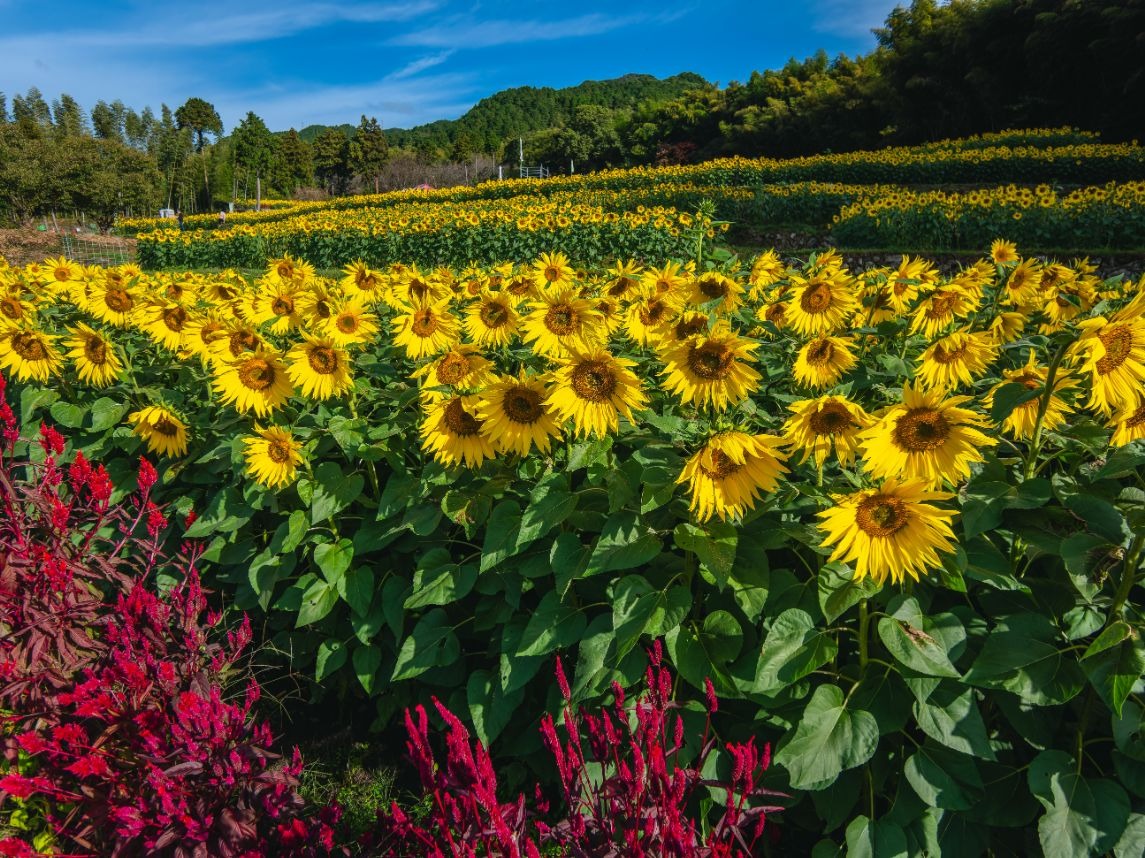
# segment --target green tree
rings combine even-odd
[[[12,104],[13,121],[26,126],[36,126],[43,129],[52,128],[52,121],[51,110],[39,89],[33,86],[29,88],[25,95],[17,95],[13,97]]]
[[[312,146],[312,157],[315,176],[332,195],[343,190],[349,177],[348,157],[349,147],[347,138],[340,130],[329,128],[316,137]]]
[[[68,137],[76,137],[88,133],[87,121],[83,110],[73,97],[65,93],[60,96],[52,105],[53,122],[57,135]]]
[[[314,169],[311,146],[302,139],[293,127],[279,138],[273,169],[273,185],[291,196],[298,187],[310,184],[314,178]]]
[[[598,105],[585,104],[576,106],[571,122],[557,134],[556,144],[562,163],[572,160],[586,169],[596,169],[619,161],[621,156],[621,142],[617,131],[615,111]]]
[[[129,211],[133,213],[150,212],[156,208],[161,195],[161,177],[152,159],[118,141],[85,137],[68,141],[66,145],[73,151],[68,172],[68,181],[74,206],[90,215],[104,234],[110,229],[119,213]]]
[[[351,172],[373,182],[374,193],[378,193],[381,175],[388,159],[388,144],[385,135],[376,118],[363,115],[349,144],[348,161]]]
[[[261,118],[252,112],[248,112],[245,118],[235,129],[231,136],[234,162],[244,174],[244,196],[249,196],[249,177],[259,179],[267,174],[273,161],[275,152],[275,139]]]
[[[213,134],[216,139],[223,134],[223,125],[218,113],[214,106],[201,98],[194,97],[189,99],[175,111],[175,120],[178,127],[190,129],[195,139],[195,151],[201,153],[206,142],[206,134]]]
[[[123,142],[125,135],[124,129],[127,111],[126,107],[121,100],[117,100],[109,104],[101,100],[96,103],[91,112],[93,133],[98,138]]]

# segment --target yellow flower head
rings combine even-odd
[[[293,346],[286,355],[288,375],[291,381],[306,397],[318,400],[324,400],[341,395],[354,387],[350,371],[350,358],[346,351],[337,346],[333,339],[305,336],[304,341]]]
[[[35,380],[41,382],[47,381],[50,376],[59,374],[62,360],[54,345],[57,337],[27,328],[12,328],[5,330],[0,328],[0,368],[11,370],[18,381]]]
[[[858,444],[858,433],[873,424],[873,419],[857,404],[841,396],[823,396],[815,399],[801,400],[788,405],[793,415],[784,423],[783,434],[785,441],[793,450],[802,452],[800,464],[811,458],[816,466],[821,467],[834,450],[840,464],[846,468],[854,459]]]
[[[187,424],[169,408],[162,406],[148,406],[129,415],[127,419],[133,426],[133,432],[146,442],[149,452],[169,456],[182,456],[186,454],[188,446]]]
[[[783,440],[773,435],[753,435],[731,429],[713,436],[687,461],[676,483],[688,483],[691,491],[691,509],[698,522],[704,522],[717,514],[721,520],[738,519],[753,507],[762,492],[775,492],[780,476],[788,471],[783,462],[787,455],[782,448]]]
[[[93,329],[82,323],[78,323],[75,328],[70,329],[71,335],[65,340],[65,344],[70,350],[67,355],[74,360],[81,381],[96,387],[105,387],[111,384],[119,375],[123,367],[112,342],[102,333]]]
[[[639,379],[630,368],[636,365],[628,359],[615,357],[602,348],[570,355],[554,373],[554,384],[549,396],[549,403],[562,423],[571,420],[578,436],[594,435],[601,437],[618,430],[620,416],[633,421],[632,411],[648,404]]]
[[[497,452],[514,452],[521,456],[527,456],[533,447],[545,455],[549,452],[552,439],[562,436],[562,430],[548,403],[548,395],[543,381],[536,377],[528,377],[523,372],[517,377],[505,375],[482,390],[477,408],[486,433]]]
[[[263,416],[284,405],[293,391],[287,370],[276,353],[261,348],[256,351],[245,353],[235,359],[222,362],[216,367],[213,386],[223,403],[230,403],[241,413],[252,411],[259,416]]]
[[[293,481],[297,473],[297,468],[303,461],[301,446],[293,437],[289,430],[274,426],[270,426],[265,429],[255,426],[255,436],[247,436],[242,439],[244,447],[243,455],[247,465],[248,472],[259,483],[270,488],[277,488]]]
[[[664,387],[679,397],[682,403],[691,403],[722,412],[731,404],[738,403],[758,388],[761,375],[746,362],[753,361],[757,344],[741,339],[723,322],[709,333],[697,335],[668,348],[662,356],[666,366],[662,372],[666,376]]]
[[[827,388],[833,385],[856,365],[857,360],[851,349],[853,341],[850,337],[836,337],[824,335],[812,340],[802,347],[798,353],[793,369],[793,375],[800,384],[815,389]]]

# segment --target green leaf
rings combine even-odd
[[[384,618],[386,623],[394,634],[395,639],[400,639],[402,634],[404,619],[404,598],[410,587],[409,582],[403,578],[395,576],[388,578],[384,581],[380,595]]]
[[[325,521],[343,510],[359,497],[364,487],[364,479],[360,473],[345,474],[335,462],[327,461],[320,464],[314,471],[314,489],[310,502],[312,523],[317,524]]]
[[[556,591],[550,591],[544,596],[532,615],[521,637],[517,654],[523,656],[543,655],[556,649],[569,646],[579,640],[587,624],[584,613],[570,606],[563,605]]]
[[[1114,858],[1139,858],[1145,854],[1145,815],[1138,813],[1131,813],[1125,829],[1114,848]]]
[[[338,594],[350,607],[353,612],[360,615],[366,614],[370,607],[374,592],[374,574],[371,568],[364,566],[358,566],[346,573],[337,583]]]
[[[878,622],[877,630],[880,638],[887,649],[898,662],[911,669],[925,675],[956,678],[961,676],[960,672],[953,666],[942,643],[916,626],[893,617],[884,617]]]
[[[276,554],[288,554],[294,552],[304,539],[310,526],[307,514],[302,510],[294,510],[290,515],[286,522],[281,523],[270,543],[271,550]]]
[[[1128,824],[1130,807],[1128,796],[1120,786],[1109,780],[1088,780],[1077,773],[1072,759],[1062,751],[1046,751],[1035,758],[1028,771],[1030,790],[1047,811],[1038,821],[1039,838],[1046,858],[1072,858],[1077,855],[1104,854],[1117,843]]]
[[[661,541],[651,529],[640,523],[634,513],[624,512],[612,516],[606,521],[592,552],[585,572],[586,576],[638,567],[651,562],[661,552]]]
[[[516,709],[524,698],[523,688],[511,694],[504,694],[495,678],[486,670],[476,670],[470,676],[466,685],[467,702],[477,737],[487,748],[503,731],[510,722]]]
[[[715,576],[722,590],[730,575],[735,562],[738,537],[738,529],[733,525],[722,522],[713,522],[703,527],[688,523],[682,523],[674,529],[674,543],[683,550],[694,552],[701,563]]]
[[[95,401],[90,408],[92,421],[91,430],[97,432],[103,432],[119,424],[129,409],[129,405],[104,397]]]
[[[726,664],[742,649],[743,632],[735,618],[726,612],[719,611],[708,616],[699,628],[692,622],[679,625],[665,635],[665,642],[670,658],[682,677],[697,689],[703,689],[705,679],[710,679],[717,693],[722,695],[737,694],[736,684]]]
[[[485,537],[480,564],[480,571],[485,572],[494,568],[508,558],[516,554],[518,547],[518,535],[521,523],[521,508],[517,502],[510,500],[503,500],[494,507],[486,525]]]
[[[948,749],[927,744],[918,748],[905,764],[904,773],[914,791],[928,805],[949,810],[968,810],[983,796],[984,785],[976,764],[973,758]]]
[[[925,701],[916,701],[914,705],[915,718],[919,727],[925,734],[948,748],[988,760],[995,760],[995,754],[989,743],[985,725],[975,700],[973,691],[953,682],[941,682],[929,695]]]
[[[461,654],[460,644],[450,624],[447,614],[440,608],[434,608],[422,616],[406,639],[402,642],[390,681],[399,681],[416,677],[432,668],[452,664]]]
[[[86,412],[82,407],[62,401],[57,401],[50,406],[49,413],[55,422],[67,428],[76,429],[82,426]]]
[[[1009,690],[1034,705],[1051,705],[1063,703],[1075,696],[1085,684],[1085,677],[1071,653],[1061,650],[1052,642],[1053,629],[1043,618],[1036,616],[1007,617],[1007,626],[994,629],[964,679],[968,684]]]
[[[582,545],[578,536],[571,532],[561,532],[555,539],[550,551],[550,562],[554,575],[556,591],[561,598],[565,597],[572,582],[583,576],[587,568],[591,554],[590,550]]]
[[[320,643],[317,651],[315,679],[320,682],[328,676],[339,670],[345,663],[347,655],[346,648],[341,641],[333,639],[327,639]]]
[[[838,646],[833,635],[817,627],[809,613],[797,608],[791,608],[784,611],[775,619],[762,646],[752,692],[765,693],[777,691],[806,676],[836,656],[838,652]]]
[[[615,658],[617,662],[638,644],[643,635],[661,635],[678,626],[690,610],[692,602],[691,591],[683,586],[672,587],[665,591],[654,588],[643,576],[628,575],[616,583],[612,596],[613,612],[613,625],[616,643]]]
[[[817,688],[797,724],[794,735],[777,753],[775,760],[789,772],[792,787],[796,789],[821,789],[828,785],[843,771],[864,764],[875,754],[879,740],[878,725],[873,715],[863,710],[850,710],[846,707],[842,690],[833,685],[822,685]]]
[[[328,582],[337,586],[346,572],[349,568],[354,556],[354,550],[352,540],[343,537],[336,543],[319,545],[315,547],[314,558],[317,565]]]
[[[1018,382],[1010,382],[1003,385],[994,393],[990,417],[996,423],[1001,424],[1019,406],[1041,396],[1043,392],[1041,388],[1029,389],[1023,384]]]
[[[829,563],[821,567],[817,576],[819,603],[827,622],[832,622],[856,604],[877,594],[883,586],[870,576],[858,580],[847,567],[836,563]]]
[[[1082,666],[1088,679],[1105,703],[1120,718],[1125,700],[1145,672],[1145,646],[1142,642],[1140,632],[1119,620],[1109,626],[1090,644],[1082,658]]]
[[[439,547],[431,550],[419,562],[414,577],[411,593],[405,600],[404,607],[409,610],[435,605],[446,605],[457,601],[469,594],[478,578],[477,568],[472,563],[462,566],[449,562],[450,556],[447,550]]]
[[[1067,497],[1064,504],[1069,510],[1083,520],[1087,529],[1106,538],[1115,545],[1121,545],[1127,537],[1131,535],[1128,527],[1122,514],[1114,505],[1103,499],[1089,494],[1079,493]]]
[[[357,678],[368,695],[373,693],[376,674],[382,660],[381,650],[375,645],[370,644],[357,647],[352,653],[352,665]]]
[[[569,479],[566,473],[554,472],[541,479],[530,495],[530,502],[522,516],[517,542],[518,549],[545,535],[554,527],[566,520],[575,509],[577,504],[577,496],[569,491]]]
[[[20,398],[20,424],[26,427],[31,425],[33,414],[40,408],[49,406],[61,398],[58,393],[50,389],[41,389],[33,387],[27,387],[22,392]]]
[[[319,621],[329,614],[338,601],[338,594],[336,588],[324,580],[315,580],[304,593],[296,620],[296,628],[300,628]]]
[[[858,816],[847,827],[845,834],[847,846],[847,858],[907,858],[908,854],[906,834],[898,824],[886,820],[872,821],[865,816]]]

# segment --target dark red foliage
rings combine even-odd
[[[729,780],[706,779],[701,773],[717,742],[711,731],[711,716],[718,707],[713,687],[707,682],[707,717],[697,759],[683,763],[685,727],[671,694],[672,680],[657,640],[651,651],[646,693],[627,708],[623,689],[614,685],[615,703],[596,714],[573,710],[563,666],[558,658],[554,677],[565,701],[562,742],[552,716],[543,716],[541,736],[555,759],[563,792],[564,816],[550,824],[538,818],[550,809],[538,785],[533,810],[527,809],[524,794],[508,804],[497,801],[497,777],[482,743],[472,743],[464,725],[436,698],[434,704],[445,725],[445,761],[439,763],[431,746],[427,714],[422,706],[406,713],[407,749],[431,804],[427,818],[416,821],[395,804],[379,820],[366,845],[379,855],[466,858],[480,855],[537,856],[542,848],[573,858],[746,858],[760,853],[767,814],[781,810],[778,805],[757,803],[758,798],[778,795],[758,783],[770,760],[770,747],[756,748],[755,740],[724,746],[733,766]],[[705,835],[699,830],[695,799],[700,788],[724,792],[722,813]],[[593,762],[601,764],[602,774],[591,777],[587,768]]]
[[[115,856],[158,855],[183,856],[330,855],[339,811],[334,806],[309,819],[296,789],[302,764],[297,752],[289,763],[272,752],[269,728],[251,718],[260,687],[251,679],[237,696],[230,691],[244,675],[240,657],[252,637],[247,619],[224,635],[213,631],[219,615],[210,614],[195,568],[197,549],[183,542],[175,559],[163,555],[168,520],[148,496],[157,476],[149,462],[140,462],[140,494],[110,505],[113,486],[104,469],[77,454],[65,470],[56,461],[65,449],[65,440],[53,427],[41,427],[42,464],[13,460],[13,420],[2,396],[5,381],[0,375],[0,637],[0,707],[6,722],[0,736],[4,758],[0,771],[0,813],[9,800],[33,800],[45,809],[42,822],[55,834],[57,854]],[[154,590],[154,572],[160,566],[184,581],[162,599]],[[0,840],[0,855],[35,855],[28,842],[12,837]]]

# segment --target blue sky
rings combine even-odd
[[[291,0],[156,3],[143,0],[107,0],[103,2],[0,0],[0,90],[10,96],[37,85],[49,101],[66,91],[88,109],[98,100],[120,100],[137,110],[166,103],[173,108],[195,95],[216,105],[228,131],[251,109],[275,131],[312,124],[356,123],[362,114],[376,116],[384,127],[407,127],[441,118],[456,118],[481,98],[513,85],[563,86],[635,72],[664,76],[691,70],[722,84],[824,48],[829,54],[866,52],[875,45],[871,31],[900,0],[791,0],[660,2],[582,2],[401,0],[385,2],[302,2]]]

